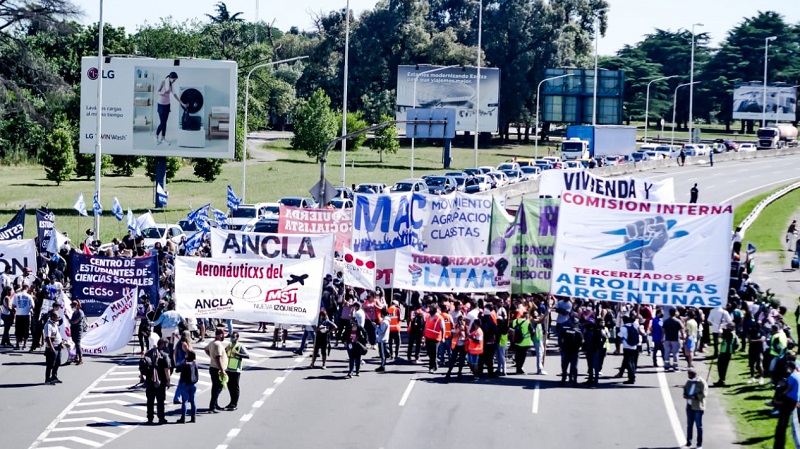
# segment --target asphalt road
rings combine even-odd
[[[643,354],[636,386],[629,386],[609,377],[620,363],[620,356],[607,357],[600,389],[560,387],[558,383],[559,361],[552,347],[546,362],[547,376],[524,375],[477,382],[444,380],[442,371],[430,376],[424,365],[392,364],[385,373],[374,373],[378,354],[370,350],[360,377],[346,380],[346,353],[334,348],[327,370],[307,369],[308,357],[297,357],[288,350],[298,346],[299,331],[293,332],[287,350],[271,350],[266,334],[254,334],[255,325],[240,324],[244,342],[256,355],[242,377],[242,397],[238,411],[198,415],[198,424],[145,426],[144,391],[128,388],[137,382],[136,358],[130,352],[111,357],[87,357],[85,365],[62,367],[59,376],[65,383],[55,386],[43,386],[44,355],[0,350],[0,415],[6,431],[2,435],[3,448],[99,448],[186,447],[219,449],[276,446],[282,449],[318,447],[384,449],[460,447],[464,448],[513,447],[527,443],[546,448],[674,448],[683,443],[685,428],[684,404],[680,389],[686,377],[684,372],[663,374]],[[691,185],[698,183],[701,202],[732,201],[735,205],[761,192],[800,178],[797,168],[800,156],[718,163],[713,167],[693,166],[642,173],[637,176],[652,179],[674,178],[677,201],[687,201]],[[720,408],[719,397],[712,389],[705,418],[705,448],[725,448],[734,446],[735,430]],[[198,399],[201,409],[208,405],[208,374],[201,376]],[[167,407],[170,421],[176,420],[178,407],[171,404],[169,391]],[[533,359],[528,358],[527,371],[533,371]],[[585,374],[585,361],[580,361],[580,372]],[[223,392],[222,405],[227,404],[227,392]],[[200,350],[200,362],[208,362]]]

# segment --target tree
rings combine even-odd
[[[194,174],[200,178],[207,182],[211,182],[217,179],[217,177],[221,174],[223,161],[217,158],[193,158],[194,166]]]
[[[92,178],[95,174],[95,154],[88,154],[80,153],[76,147],[75,152],[75,157],[76,161],[75,172],[77,178],[85,178],[88,180]],[[111,156],[104,153],[101,157],[101,175],[104,176],[110,172],[113,168],[113,160]]]
[[[375,131],[375,136],[372,142],[371,146],[373,150],[379,151],[380,157],[380,162],[383,162],[383,156],[384,152],[391,154],[395,154],[400,150],[400,145],[396,126],[394,124],[381,128]],[[391,121],[394,118],[388,115],[381,116],[381,122]]]
[[[178,157],[166,157],[166,179],[168,182],[174,179],[178,172],[182,166],[182,159]],[[157,157],[145,157],[145,166],[146,174],[151,181],[155,181],[156,175],[156,165]]]
[[[58,185],[63,181],[69,181],[76,166],[76,162],[74,154],[73,142],[70,130],[66,129],[62,127],[58,127],[51,132],[46,141],[45,149],[45,153],[42,158],[42,163],[45,167],[46,179],[53,181]]]
[[[295,133],[291,140],[292,148],[305,150],[308,156],[320,161],[323,152],[329,143],[336,138],[338,129],[337,114],[330,109],[330,99],[321,89],[317,89],[308,100],[301,101],[293,115],[293,120],[295,127]]]
[[[144,162],[141,156],[133,156],[111,155],[113,166],[113,173],[120,176],[130,177],[133,176],[135,169],[142,166],[143,162]]]
[[[348,133],[364,129],[368,127],[368,123],[364,120],[362,111],[357,111],[355,112],[348,112],[346,128]],[[357,151],[365,142],[367,138],[367,134],[361,134],[354,137],[348,138],[346,147],[348,152],[351,151]],[[342,116],[341,112],[337,112],[337,124],[339,124],[338,128],[337,137],[342,137],[341,128]]]
[[[205,14],[214,24],[235,23],[241,23],[245,20],[239,17],[244,13],[238,12],[231,14],[228,10],[227,5],[223,2],[218,2],[215,6],[216,11],[216,15]]]

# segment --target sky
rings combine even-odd
[[[657,28],[676,31],[682,28],[690,29],[693,23],[703,23],[704,27],[697,27],[696,31],[709,33],[712,46],[717,46],[726,36],[728,31],[747,17],[755,16],[760,11],[778,11],[788,23],[800,23],[800,10],[793,0],[618,0],[607,0],[610,5],[608,32],[598,43],[599,55],[612,55],[626,44],[634,44]],[[217,0],[104,0],[104,21],[115,26],[124,26],[129,33],[135,32],[136,28],[146,22],[152,24],[158,23],[160,18],[170,16],[179,21],[196,19],[206,21],[206,13],[213,13]],[[293,25],[303,30],[313,29],[312,14],[346,7],[346,0],[226,0],[226,4],[230,12],[243,12],[242,18],[249,21],[256,19],[274,23],[277,28],[286,31]],[[72,0],[86,12],[80,21],[86,25],[98,21],[100,1],[96,0]],[[373,8],[378,0],[350,0],[350,6],[357,15],[366,10]]]

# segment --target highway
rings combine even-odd
[[[317,447],[378,449],[515,447],[522,444],[545,448],[674,448],[685,442],[685,405],[680,388],[686,380],[686,372],[666,373],[652,366],[646,354],[641,356],[636,385],[622,385],[622,379],[611,379],[622,356],[607,357],[598,389],[560,387],[557,375],[560,371],[557,353],[551,348],[545,363],[549,376],[524,375],[479,381],[445,381],[443,369],[431,376],[424,365],[392,363],[384,374],[374,372],[380,358],[371,349],[360,376],[346,380],[346,353],[335,347],[327,370],[308,369],[309,357],[291,354],[299,343],[299,329],[292,332],[287,350],[271,349],[267,334],[254,332],[258,326],[239,322],[243,342],[254,354],[242,376],[242,397],[237,411],[198,415],[198,424],[145,426],[144,390],[128,388],[138,380],[137,352],[103,357],[86,357],[85,365],[62,367],[59,376],[65,383],[54,386],[43,385],[44,356],[0,349],[0,415],[7,431],[3,433],[3,448],[101,448],[184,447],[217,449],[275,447],[283,449]],[[690,187],[698,182],[700,202],[732,201],[735,206],[757,194],[800,179],[800,155],[717,163],[714,167],[698,166],[677,167],[636,174],[655,181],[673,176],[677,202],[688,202]],[[712,389],[705,418],[705,448],[729,448],[737,440],[732,424],[720,409],[718,394]],[[210,382],[205,369],[199,387],[198,402],[202,411],[208,404]],[[170,423],[178,418],[170,389],[167,407]],[[199,361],[209,362],[199,344]],[[534,361],[530,357],[525,368],[532,373]],[[221,406],[227,404],[228,392],[222,392]],[[585,360],[580,361],[580,373],[585,373]]]

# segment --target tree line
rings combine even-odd
[[[291,122],[295,127],[315,130],[320,135],[293,139],[294,146],[316,157],[316,144],[340,134],[345,35],[345,10],[315,14],[311,31],[279,30],[268,22],[248,22],[221,2],[201,20],[178,22],[168,17],[127,30],[107,23],[104,28],[106,54],[161,58],[185,57],[236,60],[239,67],[238,116],[243,115],[245,77],[251,68],[261,63],[307,55],[309,59],[255,71],[250,80],[249,127],[283,129]],[[69,0],[32,0],[22,5],[0,1],[0,161],[7,164],[51,161],[48,176],[55,181],[94,175],[94,156],[77,154],[81,57],[96,56],[97,25],[85,26],[77,22],[80,12]],[[349,131],[394,117],[397,66],[406,64],[475,65],[478,35],[478,2],[471,0],[383,0],[356,18],[351,11],[347,110]],[[608,4],[603,0],[483,0],[481,65],[500,69],[499,139],[508,140],[510,127],[531,128],[535,109],[535,87],[549,67],[592,67],[594,34],[606,32]],[[770,47],[769,80],[800,84],[800,24],[788,24],[778,12],[763,12],[745,19],[730,30],[718,49],[710,47],[707,33],[696,34],[695,79],[702,82],[695,89],[694,116],[699,122],[732,124],[732,88],[736,82],[762,79],[764,37],[778,36]],[[615,56],[600,58],[600,67],[626,71],[624,115],[628,120],[643,120],[646,83],[663,76],[680,75],[651,89],[651,122],[672,115],[672,90],[688,78],[692,32],[657,29],[638,43],[624,46]],[[102,171],[130,176],[136,168],[155,166],[146,158],[127,156],[104,156]],[[222,160],[192,159],[196,176],[211,180],[220,173]],[[397,151],[394,137],[380,134],[374,149]],[[680,97],[675,115],[684,127],[688,116],[688,100]],[[242,120],[237,120],[237,158],[241,157]],[[167,176],[174,176],[182,161],[171,160]],[[354,148],[364,141],[348,143]]]

